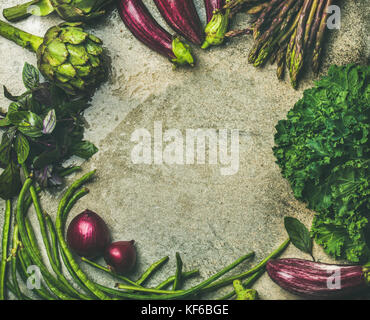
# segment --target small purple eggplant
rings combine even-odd
[[[204,0],[206,11],[207,21],[207,25],[205,29],[206,38],[202,46],[203,49],[205,49],[212,45],[221,45],[224,41],[225,35],[228,29],[229,21],[230,9],[223,10],[223,6],[230,0]]]
[[[192,66],[194,65],[194,60],[191,54],[189,45],[183,43],[176,37],[172,36],[157,23],[141,0],[118,0],[118,10],[122,20],[127,27],[137,39],[153,50],[168,58],[173,63],[176,65],[181,65],[188,64]]]
[[[292,293],[306,298],[315,299],[329,299],[340,298],[358,293],[367,288],[370,278],[369,268],[362,266],[328,264],[299,259],[290,258],[286,259],[269,260],[266,267],[271,279],[282,288]]]
[[[204,32],[198,14],[194,5],[193,0],[153,0],[162,16],[170,27],[185,38],[193,43],[197,45],[201,45],[204,40]]]

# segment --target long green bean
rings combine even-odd
[[[50,238],[52,246],[52,251],[53,257],[52,257],[56,266],[60,272],[62,271],[62,267],[61,265],[59,253],[58,248],[58,242],[57,240],[55,228],[50,216],[47,214],[45,214],[45,219],[48,231],[49,231]]]
[[[175,280],[176,275],[172,275],[174,276],[171,276],[156,286],[155,289],[159,289],[159,290],[163,289],[168,286],[172,284]],[[199,275],[199,270],[191,270],[193,271],[183,272],[181,277],[184,280],[196,275]]]
[[[11,259],[11,270],[12,282],[15,290],[15,294],[18,299],[21,300],[22,298],[22,293],[19,286],[17,276],[17,268],[18,258],[17,254],[18,250],[20,244],[18,234],[18,227],[19,226],[15,225],[13,233]]]
[[[36,254],[34,249],[29,241],[24,221],[24,199],[26,194],[29,190],[33,182],[31,177],[27,177],[19,194],[17,205],[16,216],[16,220],[19,227],[19,233],[26,249],[30,257],[39,268],[44,277],[45,282],[47,283],[50,289],[55,295],[61,299],[75,299],[69,295],[58,289],[60,285],[59,281],[52,276],[54,275],[51,274],[43,263],[40,257]]]
[[[3,230],[2,239],[2,257],[0,267],[0,300],[4,300],[5,298],[5,281],[7,264],[8,246],[9,239],[10,225],[12,209],[12,205],[11,200],[6,200],[6,204],[4,218]]]
[[[165,294],[161,295],[156,294],[152,295],[140,295],[128,293],[123,293],[125,297],[130,299],[153,300],[162,300],[179,299],[183,299],[190,296],[195,296],[205,287],[211,283],[218,279],[244,261],[245,261],[255,254],[253,252],[239,258],[235,261],[214,275],[195,286],[189,289],[182,291],[178,293]],[[120,284],[118,284],[117,287],[120,288]]]
[[[86,263],[95,268],[105,272],[106,273],[114,277],[115,278],[123,281],[139,288],[142,287],[136,282],[124,276],[118,274],[107,268],[84,257],[81,257],[81,260]]]
[[[47,255],[51,266],[57,277],[60,282],[60,284],[64,291],[70,295],[82,299],[88,298],[87,296],[81,293],[74,288],[65,277],[63,273],[58,269],[58,265],[55,262],[53,258],[53,254],[46,227],[45,218],[43,213],[41,207],[37,194],[35,187],[31,184],[29,189],[37,216],[44,245],[46,249]],[[28,170],[25,164],[21,164],[25,177],[29,176]]]
[[[260,270],[264,268],[268,261],[269,260],[281,254],[286,248],[289,245],[290,239],[287,239],[273,252],[263,260],[257,265],[251,269],[247,271],[221,280],[213,283],[205,287],[201,290],[201,293],[205,293],[207,292],[233,283],[234,280],[247,278],[248,277]]]
[[[182,277],[182,271],[183,263],[180,255],[177,251],[176,254],[176,268],[175,279],[173,283],[173,287],[172,290],[175,291],[180,287],[182,280],[181,275]]]
[[[150,277],[164,265],[169,259],[168,255],[155,262],[142,274],[136,282],[136,284],[141,285],[148,281]]]
[[[18,250],[19,256],[20,265],[21,267],[20,274],[23,280],[23,281],[27,282],[29,275],[27,272],[27,268],[32,265],[31,259],[29,257],[25,248],[20,248],[19,252]],[[40,288],[35,287],[31,289],[36,295],[43,299],[50,300],[56,300],[55,296],[54,296],[47,290],[43,284],[42,285],[41,283]]]
[[[74,260],[73,255],[68,246],[64,238],[63,231],[63,221],[66,217],[63,219],[65,212],[64,210],[74,192],[83,184],[88,180],[95,174],[95,170],[86,174],[81,178],[74,182],[67,190],[61,200],[58,207],[56,222],[56,230],[58,239],[61,247],[72,269],[75,273],[78,278],[83,282],[86,287],[100,299],[105,300],[110,300],[110,297],[108,296],[96,286],[94,282],[90,280],[87,276],[81,269],[77,262]]]

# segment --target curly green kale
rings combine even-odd
[[[274,153],[283,175],[289,181],[296,198],[306,202],[309,208],[317,212],[314,219],[311,232],[317,243],[323,246],[326,252],[333,257],[358,262],[370,258],[370,188],[369,184],[370,176],[369,166],[370,162],[370,67],[351,64],[343,67],[331,66],[327,76],[316,82],[316,86],[305,91],[303,96],[287,114],[287,119],[278,122],[276,129]]]

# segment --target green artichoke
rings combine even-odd
[[[14,27],[4,22],[0,21],[0,35],[12,41],[37,53],[38,68],[44,77],[53,82],[70,95],[89,95],[106,79],[108,67],[108,62],[104,53],[101,40],[93,35],[86,33],[82,27],[82,23],[63,23],[57,26],[50,28],[46,33],[44,38],[37,37]]]
[[[31,15],[41,16],[45,16],[55,11],[64,20],[70,22],[85,22],[101,16],[105,14],[104,8],[114,1],[112,0],[33,0],[29,2],[12,7],[4,9],[3,14],[7,20],[12,22],[24,19]]]

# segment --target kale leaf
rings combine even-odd
[[[303,96],[287,114],[287,119],[279,121],[276,127],[274,154],[283,176],[290,182],[295,197],[307,203],[308,207],[316,212],[311,231],[315,241],[323,247],[327,253],[334,257],[357,262],[370,258],[370,231],[369,227],[370,207],[369,165],[370,161],[370,66],[351,65],[344,66],[331,66],[327,76],[316,82],[316,86],[305,91]]]

